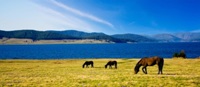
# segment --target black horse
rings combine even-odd
[[[145,67],[150,66],[152,66],[156,64],[158,65],[158,74],[162,74],[162,71],[164,63],[164,59],[157,56],[153,57],[147,58],[148,57],[142,58],[136,65],[134,70],[136,75],[139,71],[139,69],[142,65],[144,67],[142,69],[145,74],[147,74],[147,68]]]
[[[109,68],[112,68],[112,65],[115,65],[115,69],[117,69],[117,61],[109,61],[105,66],[106,69],[109,64]]]
[[[88,64],[89,66],[90,64],[93,69],[93,63],[94,65],[93,61],[85,61],[85,62],[82,67],[84,68],[86,64],[86,68],[88,68]]]

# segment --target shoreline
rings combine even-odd
[[[70,59],[67,58],[63,59],[0,59],[0,61],[7,60],[13,61],[11,60],[16,61],[14,60],[19,61],[27,61],[25,60],[30,61],[28,60],[33,61],[31,60],[36,61],[40,61],[45,60],[49,61],[60,60],[139,60],[142,58],[68,58]],[[185,58],[187,59],[179,58],[164,58],[164,60],[199,60],[200,58]]]
[[[10,38],[3,38],[1,39],[0,40],[0,45],[7,45],[18,44],[27,45],[31,44],[30,45],[34,44],[38,45],[36,44],[111,44],[115,42],[112,42],[104,40],[87,39],[82,39],[78,40],[74,39],[70,39],[56,40],[35,40],[35,41],[31,39],[26,39]]]
[[[54,44],[116,44],[115,42],[104,40],[88,39],[71,39],[55,40],[35,40],[35,41],[31,39],[27,39],[25,38],[21,39],[17,38],[4,38],[0,39],[0,45],[39,45]],[[198,42],[128,42],[125,44],[145,43],[200,43]]]

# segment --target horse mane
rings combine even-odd
[[[145,57],[141,59],[137,62],[136,66],[139,66],[144,60],[145,59],[148,57]]]

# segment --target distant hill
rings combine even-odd
[[[159,41],[162,42],[178,42],[182,40],[182,39],[170,34],[158,34],[151,37],[154,38]]]
[[[158,40],[160,42],[200,42],[200,33],[193,33],[187,32],[189,33],[182,33],[168,34],[161,34],[153,35],[152,38],[154,38]]]
[[[64,31],[53,31],[63,35],[67,35],[78,38],[85,39],[90,39],[101,40],[105,40],[109,42],[109,41],[119,43],[124,43],[129,42],[127,41],[136,42],[132,40],[122,39],[115,38],[111,36],[107,35],[103,33],[98,33],[96,32],[92,33],[88,33],[80,31],[72,30],[68,30]]]
[[[124,43],[128,42],[129,41],[131,40],[119,39],[115,38],[110,36],[103,33],[87,33],[79,31],[72,30],[64,31],[43,31],[27,30],[18,30],[16,31],[0,31],[0,38],[6,37],[7,38],[17,38],[22,39],[26,38],[27,39],[31,39],[35,41],[36,40],[56,40],[69,39],[73,39],[77,40],[82,39],[88,39],[101,40],[105,40],[107,42]],[[133,42],[132,39],[131,41]]]
[[[157,42],[157,40],[143,36],[134,34],[116,34],[111,36],[119,39],[125,39],[132,40],[138,42]]]
[[[48,31],[44,31],[43,33],[43,31],[27,30],[19,30],[15,31],[0,31],[0,38],[6,37],[9,38],[19,38],[24,39],[24,38],[28,39],[37,40],[53,40],[57,39],[55,40],[68,39],[81,39],[79,38],[78,38],[67,35],[60,34]]]
[[[9,38],[26,39],[30,39],[34,41],[39,40],[71,40],[85,40],[87,39],[96,40],[104,42],[113,43],[111,42],[117,43],[142,42],[200,42],[200,33],[185,33],[167,34],[162,34],[152,35],[151,37],[147,36],[140,35],[134,34],[121,34],[109,35],[102,33],[98,33],[96,32],[90,33],[79,31],[74,30],[58,31],[44,31],[28,30],[24,30],[8,31],[4,31],[0,30],[0,39],[6,37],[4,38]]]
[[[65,35],[69,35],[74,37],[83,38],[88,38],[98,36],[106,36],[106,34],[102,33],[95,33],[97,32],[92,33],[88,33],[80,31],[72,30],[67,30],[65,31],[55,31],[53,32],[59,33]]]
[[[177,33],[173,35],[175,36],[182,39],[181,41],[188,41],[189,42],[194,41],[199,42],[200,40],[200,33]]]

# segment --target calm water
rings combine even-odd
[[[65,44],[45,45],[0,45],[0,59],[65,59],[70,58],[70,59],[74,58],[78,59],[79,58],[138,58],[152,56],[156,56],[154,55],[160,56],[166,58],[171,58],[174,53],[176,52],[180,52],[181,50],[185,50],[187,57],[194,58],[199,57],[200,55],[200,45],[199,41],[194,43],[145,43],[125,44]]]

